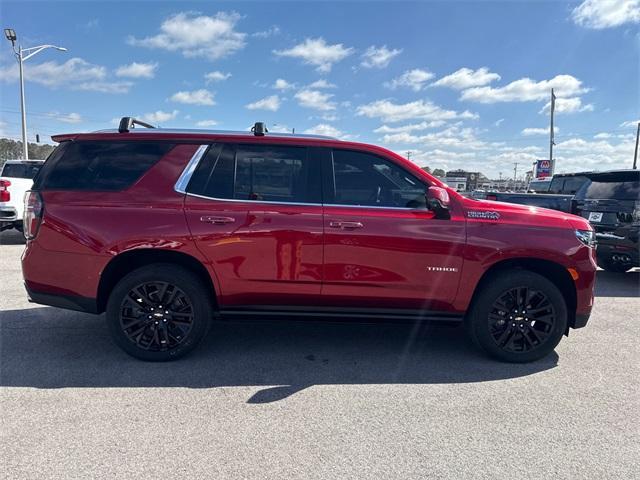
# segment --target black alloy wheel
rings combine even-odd
[[[524,352],[529,351],[543,344],[553,331],[556,316],[554,307],[545,294],[538,290],[523,285],[505,290],[494,302],[488,316],[489,328],[491,335],[497,346],[508,352]]]
[[[552,352],[560,341],[567,328],[568,314],[565,298],[557,286],[544,276],[527,270],[514,269],[494,272],[482,284],[465,319],[465,324],[468,334],[475,344],[493,357],[503,361],[518,363],[530,362],[542,358]]]
[[[120,326],[128,339],[140,349],[154,351],[164,351],[172,349],[185,340],[193,327],[194,309],[193,304],[188,296],[176,285],[166,282],[148,282],[136,286],[128,292],[122,301],[120,307]]]
[[[165,361],[179,358],[193,349],[207,333],[213,317],[213,294],[200,277],[193,272],[177,265],[163,263],[145,266],[133,271],[120,280],[109,296],[106,311],[107,325],[116,344],[129,354],[140,359],[150,361]]]

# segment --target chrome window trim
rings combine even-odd
[[[186,189],[189,182],[192,176],[200,161],[206,152],[210,145],[211,144],[201,144],[196,151],[190,160],[175,184],[174,189],[176,192],[186,194]]]
[[[323,203],[284,202],[242,199],[226,199],[214,197],[210,197],[198,194],[186,192],[186,195],[208,200],[211,200],[220,202],[243,203],[264,204],[279,205],[288,206],[286,205],[301,206],[337,207],[343,208],[366,209],[398,210],[407,211],[415,211],[420,212],[429,211],[427,208],[423,209],[415,208],[397,207],[375,206],[350,205]]]
[[[242,203],[254,203],[258,204],[303,206],[334,207],[360,209],[375,209],[390,210],[413,211],[428,211],[428,209],[423,209],[400,207],[372,206],[352,205],[321,203],[288,202],[266,201],[262,201],[243,199],[228,199],[206,196],[185,191],[193,174],[199,163],[204,156],[211,144],[201,144],[192,157],[178,179],[174,187],[174,191],[193,197],[221,202]]]

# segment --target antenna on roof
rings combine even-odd
[[[256,122],[252,128],[251,129],[255,136],[264,136],[268,131],[264,122]]]
[[[132,117],[122,117],[120,121],[118,129],[119,133],[127,133],[137,125],[142,126],[146,128],[155,128],[154,126],[142,121],[136,119]]]

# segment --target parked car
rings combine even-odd
[[[624,272],[634,267],[640,266],[640,246],[639,242],[640,228],[640,170],[620,170],[588,174],[589,182],[582,187],[575,196],[574,202],[576,211],[589,220],[595,230],[598,244],[597,249],[597,261],[599,266],[606,270],[616,272]]]
[[[528,193],[520,192],[516,193],[506,192],[486,192],[481,198],[489,200],[533,206],[551,209],[569,213],[576,213],[572,211],[572,199],[577,191],[588,179],[585,172],[580,173],[558,174],[553,176],[549,184],[548,193]]]
[[[180,357],[195,347],[209,329],[212,317],[319,317],[374,320],[464,323],[472,340],[489,354],[504,361],[529,362],[549,354],[570,328],[585,327],[592,308],[595,273],[594,233],[586,218],[546,210],[532,211],[527,207],[465,198],[403,157],[381,147],[317,136],[266,134],[263,124],[256,124],[253,133],[172,130],[131,128],[138,122],[125,116],[118,130],[54,136],[60,144],[47,161],[26,200],[26,249],[21,260],[26,289],[32,302],[105,315],[114,341],[128,353],[144,360],[167,360]]]
[[[33,179],[39,171],[45,161],[41,160],[7,160],[0,172],[0,231],[13,228],[22,231],[24,199],[25,192],[32,188]]]

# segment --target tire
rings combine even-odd
[[[136,269],[127,275],[115,286],[108,299],[106,310],[106,318],[110,332],[116,344],[133,357],[148,361],[166,361],[178,359],[193,350],[207,333],[213,316],[212,293],[195,274],[184,268],[170,264],[154,264]]]
[[[514,363],[524,363],[541,359],[553,351],[560,341],[567,327],[568,317],[566,303],[560,290],[550,281],[541,275],[525,270],[497,273],[486,282],[478,294],[466,319],[467,332],[474,343],[492,357],[502,361]],[[515,304],[518,295],[519,304],[523,305],[522,299],[526,296],[528,302],[522,307]]]
[[[627,272],[629,270],[634,267],[632,265],[615,262],[608,260],[603,259],[598,262],[598,266],[608,272],[621,273]]]

